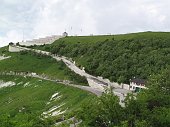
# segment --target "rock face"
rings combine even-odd
[[[8,82],[6,82],[0,81],[0,88],[13,86],[16,85],[15,83],[10,81]]]

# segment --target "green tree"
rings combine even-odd
[[[119,101],[118,97],[113,94],[112,90],[109,90],[96,100],[93,100],[92,102],[85,105],[84,105],[82,110],[79,114],[79,118],[83,119],[83,120],[87,126],[94,127],[113,127],[115,125],[119,125],[122,120],[124,116],[123,112],[123,108],[119,105]]]

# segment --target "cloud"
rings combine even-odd
[[[98,4],[95,8],[91,8],[95,19],[96,21],[96,27],[98,32],[103,34],[108,32],[111,33],[122,33],[133,32],[151,30],[165,30],[164,25],[168,23],[167,19],[170,18],[170,14],[166,14],[163,12],[167,12],[169,10],[166,4],[170,3],[167,1],[163,3],[165,4],[161,4],[162,1],[158,0],[157,1],[147,0],[141,0],[143,1],[135,0],[126,0],[114,1],[107,0],[102,4]],[[97,0],[92,2],[90,6],[94,7]],[[161,10],[164,8],[166,10]]]
[[[101,34],[114,33],[112,34],[134,32],[151,30],[149,31],[170,31],[170,15],[169,10],[170,1],[168,0],[130,0],[68,0],[51,0],[47,2],[46,0],[2,0],[0,6],[0,46],[4,45],[13,40],[21,41],[23,39],[22,34],[24,30],[25,39],[29,39],[33,38],[42,37],[49,35],[56,34],[60,34],[66,30],[71,36],[76,34],[81,35],[97,34]]]
[[[86,2],[84,1],[74,0],[70,0],[70,2],[69,2],[66,0],[60,0],[56,1],[52,0],[47,4],[43,5],[43,8],[40,8],[39,14],[34,28],[33,33],[35,33],[42,36],[49,34],[56,34],[56,33],[60,34],[64,31],[66,30],[67,31],[71,34],[77,34],[81,32],[81,28],[83,30],[83,34],[86,34],[92,32],[96,32],[95,25],[95,21],[93,20],[93,16],[89,10],[90,10],[86,4]],[[41,33],[38,31],[42,31]]]
[[[13,30],[12,30],[8,32],[7,32],[6,36],[2,37],[0,37],[0,42],[1,42],[0,46],[7,46],[5,45],[9,44],[9,42],[16,42],[14,43],[21,41],[21,40],[23,37],[21,33],[21,32]]]

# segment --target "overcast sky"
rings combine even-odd
[[[40,37],[44,37],[50,35],[57,35],[62,34],[66,30],[70,35],[74,35],[105,34],[111,33],[114,34],[135,32],[142,31],[170,31],[170,0],[0,0],[0,47],[6,45],[10,42],[15,42],[27,39],[31,39]]]

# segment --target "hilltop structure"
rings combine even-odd
[[[65,32],[61,35],[57,35],[47,36],[43,38],[34,39],[32,40],[26,40],[28,41],[24,42],[25,41],[19,42],[19,45],[29,46],[38,45],[50,44],[59,39],[65,37],[69,35],[67,34],[69,33]]]
[[[29,46],[34,45],[39,45],[50,44],[54,42],[54,41],[59,39],[65,36],[52,35],[54,36],[48,36],[44,38],[40,38],[26,41],[27,42],[19,42],[19,45]]]
[[[69,33],[65,32],[64,31],[63,36],[67,37],[69,35],[67,34]]]

